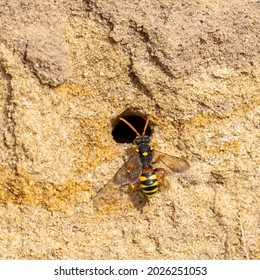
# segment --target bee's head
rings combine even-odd
[[[133,143],[138,147],[144,144],[145,145],[149,145],[149,144],[151,140],[149,136],[145,135],[143,136],[137,136],[134,141]]]
[[[150,142],[150,137],[148,136],[137,136],[134,141],[134,145],[136,146],[136,151],[139,155],[141,159],[144,158],[149,158],[149,162],[151,159],[150,159],[152,156],[152,149],[149,144]]]

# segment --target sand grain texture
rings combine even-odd
[[[1,129],[0,148],[0,259],[260,259],[259,171],[260,39],[260,6],[258,1],[237,0],[225,1],[164,0],[144,1],[61,1],[48,0],[44,1],[0,1],[0,125]],[[121,190],[112,183],[113,176],[127,158],[126,149],[130,146],[116,143],[111,134],[119,115],[126,113],[144,116],[152,114],[152,137],[157,149],[176,156],[186,157],[192,166],[187,173],[167,177],[168,188],[162,188],[151,204],[143,206],[144,197],[137,189],[130,199],[125,188]]]

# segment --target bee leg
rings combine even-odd
[[[130,191],[129,189],[129,194],[131,197],[135,188],[136,187],[132,184],[129,184],[129,187]]]
[[[146,202],[148,206],[152,205],[152,203],[150,199],[147,199]]]
[[[133,144],[131,147],[131,152],[133,156],[136,152],[136,148]]]
[[[165,183],[165,178],[168,174],[167,170],[166,170],[163,168],[157,168],[154,170],[158,173],[162,173],[162,174],[159,180],[160,180],[160,183],[162,186],[167,188],[168,187]]]

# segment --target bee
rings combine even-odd
[[[164,180],[168,170],[179,173],[183,172],[189,169],[190,167],[189,163],[185,160],[181,158],[173,156],[154,150],[150,145],[151,138],[147,135],[145,135],[151,116],[150,114],[147,119],[143,131],[141,135],[128,121],[123,118],[119,118],[122,121],[132,129],[137,135],[133,142],[133,146],[132,149],[134,153],[126,163],[118,170],[113,179],[115,184],[121,186],[129,184],[132,193],[135,187],[134,185],[139,181],[140,183],[140,187],[142,191],[148,200],[153,197],[154,197],[158,190],[159,185],[157,173],[162,173],[161,179],[161,183],[165,186]],[[161,164],[166,168],[152,168],[157,163]]]

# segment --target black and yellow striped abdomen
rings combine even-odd
[[[158,189],[158,181],[156,173],[150,168],[148,169],[143,169],[142,173],[139,180],[140,180],[140,184],[142,192],[149,198],[151,198],[157,193]]]

